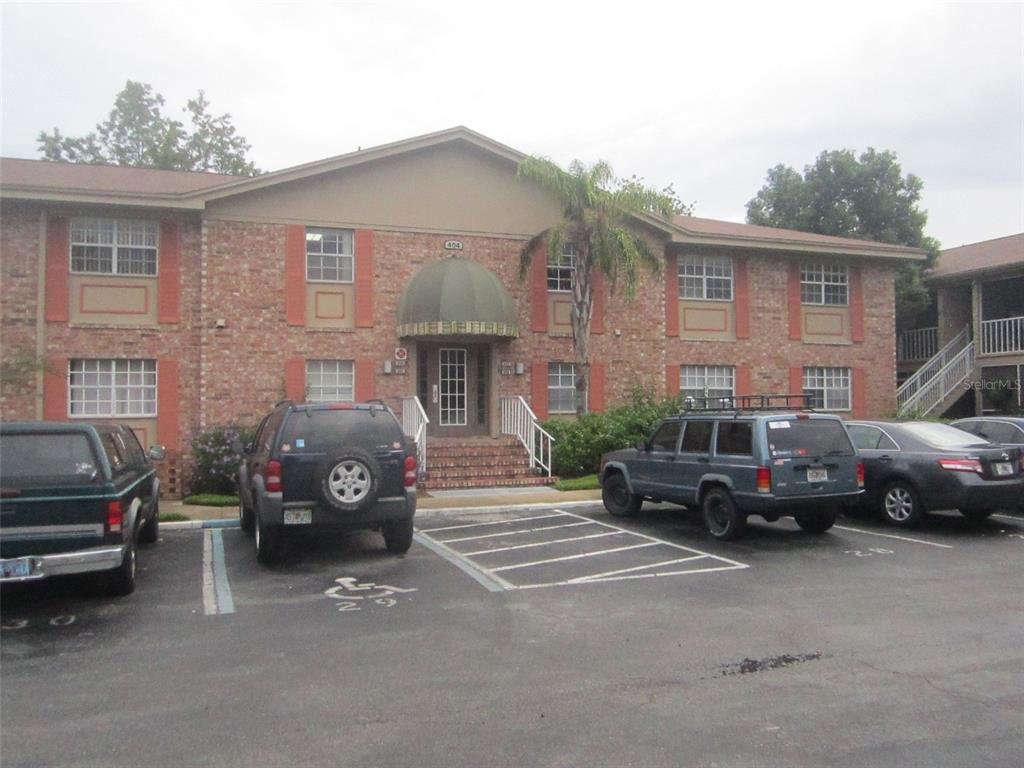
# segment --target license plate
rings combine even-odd
[[[810,483],[820,483],[828,480],[828,474],[826,469],[807,468],[807,481]]]
[[[31,558],[18,558],[0,561],[0,567],[2,571],[3,578],[20,578],[29,576],[31,571]]]
[[[312,520],[312,509],[284,509],[283,525],[290,525],[311,524]]]
[[[998,476],[1008,476],[1013,474],[1013,468],[1011,463],[1005,462],[1001,462],[993,464],[994,474]]]

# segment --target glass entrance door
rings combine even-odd
[[[440,426],[445,427],[467,426],[467,350],[463,348],[440,348],[438,357],[439,365],[438,385],[439,389],[438,415]]]

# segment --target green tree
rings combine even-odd
[[[95,131],[80,137],[65,137],[56,126],[51,135],[42,130],[37,139],[40,153],[46,160],[96,164],[108,164],[176,170],[209,171],[238,175],[255,175],[260,172],[245,156],[251,146],[238,134],[227,113],[215,117],[208,112],[209,103],[201,89],[195,99],[189,100],[183,111],[189,113],[191,129],[164,114],[165,99],[148,84],[129,80],[118,95],[106,121],[97,125]]]
[[[852,150],[823,151],[812,165],[806,166],[802,175],[791,167],[780,164],[768,170],[765,185],[747,205],[747,219],[749,223],[836,236],[869,239],[880,242],[922,248],[928,252],[930,262],[939,251],[939,243],[924,233],[928,213],[918,207],[923,186],[921,179],[913,174],[904,175],[894,152],[869,149],[857,158]],[[922,278],[923,266],[917,263],[901,265],[896,278],[896,311],[898,328],[909,328],[928,307],[930,299]]]
[[[548,254],[563,254],[568,244],[573,248],[575,263],[571,280],[572,309],[570,318],[576,366],[577,414],[586,413],[590,373],[589,351],[593,303],[593,277],[598,270],[607,278],[612,289],[621,283],[627,297],[633,298],[641,267],[660,275],[663,265],[661,250],[637,231],[634,216],[646,215],[666,218],[689,209],[680,202],[670,187],[662,191],[653,190],[636,177],[617,181],[608,163],[600,161],[589,167],[575,159],[566,171],[547,158],[529,157],[520,163],[516,176],[534,183],[551,194],[561,206],[563,218],[559,223],[537,234],[526,243],[521,253],[521,275],[525,276],[539,245],[546,242]]]

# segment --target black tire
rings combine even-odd
[[[377,498],[380,486],[381,468],[376,458],[367,451],[357,448],[350,448],[343,452],[326,458],[317,466],[314,476],[315,491],[322,502],[329,508],[343,512],[356,512],[372,506]]]
[[[713,538],[725,541],[736,539],[744,533],[747,521],[746,516],[739,512],[728,490],[722,487],[714,487],[707,491],[702,500],[702,515],[706,529]]]
[[[602,498],[604,506],[611,515],[617,517],[626,517],[634,515],[641,509],[643,501],[641,496],[631,493],[625,477],[619,472],[612,472],[604,477],[602,484]]]
[[[152,544],[157,543],[159,536],[159,500],[154,500],[151,519],[144,523],[139,532],[139,540],[141,543]]]
[[[387,521],[381,526],[386,548],[389,553],[399,555],[404,554],[410,549],[413,539],[414,527],[412,518],[393,520]]]
[[[126,596],[134,591],[136,581],[137,561],[136,548],[133,541],[129,541],[121,565],[106,574],[105,592],[113,596]]]
[[[255,530],[253,508],[245,506],[240,489],[239,492],[239,521],[241,530],[246,534],[252,536]]]
[[[959,511],[961,515],[970,521],[976,523],[981,522],[991,516],[996,510],[962,509]]]
[[[829,530],[835,523],[837,515],[836,510],[832,508],[826,508],[817,510],[802,512],[795,515],[795,519],[800,528],[804,531],[815,534],[820,534]]]
[[[258,563],[267,564],[275,562],[279,557],[281,533],[279,527],[262,525],[258,511],[254,515],[254,534]]]
[[[879,499],[879,511],[882,517],[887,523],[900,527],[912,527],[920,523],[924,516],[924,510],[918,493],[915,487],[907,481],[897,480],[886,485],[881,492]]]

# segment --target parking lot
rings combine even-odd
[[[654,505],[628,521],[611,517],[598,505],[422,514],[412,550],[405,557],[388,556],[377,533],[297,540],[279,565],[258,566],[251,541],[237,528],[163,531],[159,544],[141,551],[138,589],[120,601],[99,597],[80,579],[4,589],[2,609],[2,745],[4,766],[73,765],[260,765],[514,766],[625,765],[1021,765],[1024,757],[1024,518],[1006,513],[976,526],[954,515],[937,515],[912,532],[888,528],[871,519],[844,518],[826,535],[807,535],[791,521],[752,525],[746,538],[727,544],[708,539],[694,513]]]

